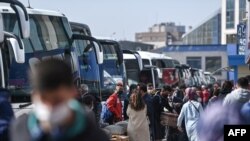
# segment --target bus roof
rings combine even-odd
[[[205,75],[212,75],[211,72],[204,72]]]
[[[102,44],[115,44],[119,46],[120,46],[119,42],[115,41],[116,40],[107,39],[103,39],[97,38],[98,41]]]
[[[43,15],[54,16],[65,17],[65,15],[57,11],[44,10],[40,9],[27,8],[26,7],[28,14],[32,14]],[[3,13],[15,13],[13,9],[9,6],[0,6],[0,12]]]
[[[89,36],[93,35],[91,33],[91,31],[88,25],[86,24],[74,22],[70,22],[71,27],[72,31],[86,30],[86,31]]]
[[[136,58],[133,54],[129,54],[123,53],[123,58],[124,60],[129,59],[136,59]]]
[[[165,56],[167,55],[162,54],[154,53],[143,51],[137,51],[140,55],[142,59],[171,59],[172,61],[172,58],[170,57]]]
[[[114,41],[115,40],[110,37],[104,37],[98,36],[94,36],[96,39],[101,40],[110,40]]]

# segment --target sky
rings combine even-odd
[[[221,4],[221,0],[30,0],[31,6],[33,8],[45,9],[59,11],[65,14],[68,18],[71,21],[84,23],[89,25],[93,35],[96,36],[106,37],[110,37],[114,38],[118,40],[134,40],[135,32],[144,32],[148,30],[148,28],[156,23],[167,22],[174,22],[179,25],[180,24],[188,26],[196,26],[220,8]],[[28,5],[28,0],[19,0],[26,6]]]

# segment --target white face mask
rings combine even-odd
[[[34,102],[34,109],[33,109],[35,114],[39,121],[41,121],[45,122],[49,121],[51,112],[50,111],[50,110],[46,105],[39,101],[35,101],[37,102]]]
[[[38,120],[43,122],[47,122],[51,124],[51,127],[54,127],[60,125],[69,115],[71,111],[70,107],[69,106],[69,102],[64,103],[52,109],[48,108],[48,106],[39,101],[35,101],[37,102],[34,102],[34,112]]]
[[[64,120],[70,115],[71,111],[70,107],[69,106],[68,102],[66,103],[64,103],[54,108],[51,113],[50,118],[50,122],[52,126],[53,128],[53,126],[57,126],[63,123]]]

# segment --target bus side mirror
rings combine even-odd
[[[96,56],[98,64],[102,64],[104,59],[103,58],[103,51],[101,45],[97,42],[93,42],[94,44],[95,49],[96,53]]]
[[[103,50],[98,40],[92,37],[78,34],[73,34],[71,38],[71,40],[72,44],[75,40],[82,40],[88,42],[94,50],[96,54],[96,59],[98,64],[102,64],[103,62]]]
[[[118,64],[121,65],[122,65],[123,61],[123,55],[121,47],[119,43],[117,43],[116,47],[115,45],[116,51],[118,55],[117,58],[118,56]]]
[[[11,48],[12,48],[14,55],[15,61],[18,63],[24,63],[25,61],[25,55],[24,46],[22,40],[17,36],[13,36],[15,37],[6,37],[6,41],[8,46]]]

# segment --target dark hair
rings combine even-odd
[[[70,87],[74,86],[73,77],[71,67],[62,60],[51,58],[49,59],[43,60],[37,64],[35,68],[35,72],[33,73],[32,82],[34,89],[36,89],[40,91],[44,91],[55,90],[62,86],[69,87]]]
[[[250,75],[247,75],[246,77],[250,83]]]
[[[199,85],[198,87],[197,85],[196,90],[201,91],[202,89]]]
[[[220,92],[220,89],[216,89],[213,93],[213,96],[219,96]]]
[[[161,88],[165,91],[167,91],[171,92],[173,90],[170,86],[166,85],[165,85]]]
[[[131,92],[138,87],[137,86],[136,84],[131,84],[129,88],[129,93],[133,93]]]
[[[222,85],[222,90],[226,90],[231,91],[233,87],[233,83],[230,81],[224,81],[224,83]]]
[[[181,84],[183,85],[180,85],[180,89],[186,89],[186,85],[185,84]]]
[[[82,102],[82,103],[86,105],[87,106],[92,106],[92,105],[94,102],[95,101],[93,96],[89,94],[88,94],[84,96],[83,95]]]
[[[141,91],[142,90],[143,92],[147,92],[147,86],[145,84],[142,83],[138,84],[138,85]]]
[[[241,78],[239,78],[237,82],[238,86],[240,86],[242,88],[248,88],[249,84],[249,82],[247,78],[243,77]]]
[[[131,108],[136,111],[140,111],[140,110],[144,109],[145,105],[144,100],[143,102],[142,94],[137,92],[138,91],[133,91],[133,94],[131,95],[130,102]],[[134,101],[131,99],[136,99]]]
[[[153,87],[153,84],[152,83],[148,83],[147,86],[148,87]]]

